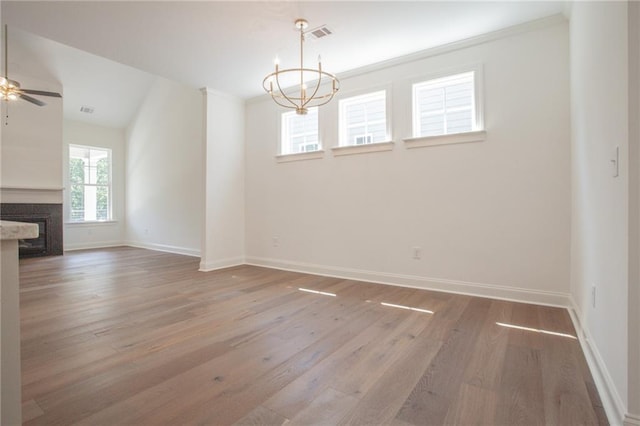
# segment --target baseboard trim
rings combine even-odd
[[[624,426],[640,426],[640,415],[627,413],[624,417]]]
[[[570,297],[570,306],[568,310],[573,323],[590,370],[602,401],[605,412],[611,425],[640,425],[637,418],[634,419],[635,416],[625,415],[625,409],[624,404],[617,391],[610,374],[590,333],[587,327],[583,327],[583,315],[574,300]]]
[[[72,251],[92,249],[106,248],[126,246],[127,244],[121,241],[105,241],[103,242],[80,243],[72,244],[64,244],[63,251]]]
[[[256,257],[246,257],[245,263],[251,265],[311,274],[383,284],[461,294],[505,300],[566,308],[569,304],[569,294],[524,289],[520,288],[436,278],[344,268]]]
[[[209,272],[221,269],[238,266],[246,264],[244,257],[240,256],[208,262],[201,261],[199,271],[204,272]]]
[[[199,250],[182,247],[153,243],[134,242],[130,241],[123,244],[131,247],[140,248],[171,253],[178,254],[195,257],[201,257],[200,250]]]
[[[628,426],[640,426],[640,415],[636,415],[628,413],[625,416],[623,425]]]

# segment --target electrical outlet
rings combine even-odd
[[[279,245],[279,237],[273,237],[272,239],[272,243],[273,247],[278,247]]]
[[[421,248],[419,247],[413,247],[413,259],[417,260],[421,259]]]
[[[595,308],[596,308],[596,287],[594,284],[592,287],[592,307]]]

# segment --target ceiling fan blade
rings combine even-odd
[[[38,106],[44,106],[47,104],[46,103],[39,100],[30,96],[24,94],[20,94],[19,97],[22,99]]]
[[[62,98],[62,95],[58,93],[45,91],[26,89],[21,89],[22,92],[35,95],[45,96]]]

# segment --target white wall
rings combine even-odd
[[[244,103],[239,99],[207,89],[203,89],[206,121],[205,128],[205,199],[204,236],[200,269],[205,271],[244,263],[245,221],[244,186]]]
[[[513,34],[492,41],[341,80],[342,94],[367,88],[391,87],[394,149],[390,152],[334,157],[328,148],[337,145],[337,99],[320,110],[320,132],[327,154],[321,159],[283,163],[276,162],[279,111],[270,99],[256,99],[247,104],[246,192],[247,260],[252,263],[387,282],[558,304],[567,303],[569,290],[570,182],[568,24],[556,22],[529,32]],[[411,80],[457,66],[483,63],[487,139],[483,142],[406,150],[400,138],[410,136]],[[422,248],[422,259],[412,260],[414,245]]]
[[[39,97],[48,104],[40,107],[19,99],[11,103],[1,102],[2,108],[1,153],[0,181],[2,188],[2,202],[31,202],[60,203],[63,183],[62,164],[63,139],[62,134],[62,100],[58,98]],[[36,78],[15,74],[9,76],[19,81],[23,87],[42,90],[62,92],[62,86],[53,80]],[[24,188],[20,191],[14,188]]]
[[[571,98],[572,122],[572,233],[571,295],[594,357],[605,370],[594,375],[601,375],[611,394],[603,393],[603,398],[612,423],[620,423],[627,407],[628,373],[628,312],[627,308],[628,286],[628,201],[629,180],[628,159],[629,138],[628,95],[629,84],[628,63],[627,2],[574,2],[571,16]],[[617,178],[612,176],[612,161],[616,145],[620,148],[620,173]],[[592,285],[596,288],[595,308],[592,302]]]
[[[62,133],[63,99],[39,96],[34,96],[48,105],[40,107],[19,99],[10,103],[0,102],[2,110],[1,123],[1,152],[0,171],[1,197],[3,202],[30,203],[61,203],[63,182],[62,165],[63,140]],[[63,89],[52,73],[38,58],[16,39],[9,32],[9,78],[17,80],[23,88],[35,89],[63,93]]]
[[[122,245],[125,239],[125,130],[95,125],[76,121],[65,120],[63,127],[64,146],[62,163],[65,189],[64,194],[64,246],[66,250]],[[112,149],[112,221],[97,223],[69,223],[70,211],[68,168],[69,164],[69,144],[84,145]]]
[[[196,256],[200,255],[204,205],[203,134],[203,115],[202,96],[199,91],[162,78],[157,78],[136,117],[126,130],[126,218],[129,244],[154,249],[167,250]]]

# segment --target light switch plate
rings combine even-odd
[[[612,176],[614,177],[618,177],[619,175],[619,146],[616,146],[613,154],[613,158],[611,159],[612,167]]]

